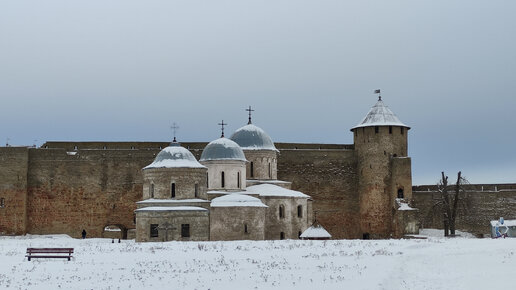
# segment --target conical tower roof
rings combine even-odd
[[[351,129],[351,131],[357,128],[363,127],[378,126],[395,126],[404,127],[410,130],[410,127],[401,122],[397,116],[386,106],[380,97],[378,101],[370,110],[363,120],[356,126]]]

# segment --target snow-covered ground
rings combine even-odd
[[[446,239],[435,236],[441,231],[423,231],[422,235],[429,235],[429,239],[399,240],[345,240],[311,241],[289,240],[280,241],[194,242],[138,243],[127,241],[112,244],[109,239],[73,239],[66,236],[38,236],[0,237],[0,289],[313,289],[514,289],[516,239],[488,239],[456,238]],[[75,254],[71,261],[63,259],[36,259],[29,262],[24,256],[27,247],[75,247]]]

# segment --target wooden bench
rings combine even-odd
[[[28,261],[30,261],[32,257],[33,258],[67,258],[69,262],[74,250],[73,248],[27,248],[27,253],[26,257],[28,257]]]

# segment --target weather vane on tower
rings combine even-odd
[[[251,118],[253,110],[254,111],[256,111],[252,109],[250,105],[248,109],[245,110],[249,112],[249,118],[248,125],[251,124],[252,124]]]
[[[221,126],[221,127],[222,135],[221,133],[221,138],[224,138],[224,126],[228,124],[226,123],[224,123],[223,119],[221,123],[219,123],[217,124]]]
[[[377,89],[373,92],[376,94],[378,94],[379,99],[377,100],[381,101],[381,92],[380,94],[381,90],[379,89]]]

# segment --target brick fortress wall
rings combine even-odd
[[[151,163],[157,153],[169,143],[162,142],[48,142],[41,148],[0,147],[0,198],[5,198],[5,207],[0,209],[0,234],[20,234],[24,233],[43,234],[65,233],[77,238],[84,227],[90,237],[101,237],[103,228],[107,225],[118,225],[124,228],[134,228],[133,212],[136,207],[135,202],[142,199],[142,177],[141,168]],[[278,179],[292,182],[292,189],[301,191],[312,196],[314,209],[318,220],[336,238],[360,238],[356,162],[352,145],[275,143],[280,151],[278,165]],[[500,185],[494,192],[494,185],[484,185],[484,191],[472,192],[471,208],[466,217],[460,217],[458,227],[476,233],[488,233],[489,221],[503,215],[506,219],[516,218],[516,185]],[[416,186],[413,193],[414,205],[421,210],[420,218],[424,227],[442,227],[439,213],[429,213],[432,203],[427,187]],[[198,158],[207,143],[182,143]]]
[[[457,229],[466,231],[480,236],[490,233],[490,220],[498,220],[500,216],[509,219],[516,219],[516,184],[475,184],[467,187],[467,199],[465,199],[464,206],[460,206],[457,218]],[[436,186],[413,186],[413,205],[420,209],[419,219],[422,228],[443,228],[442,212],[434,207],[435,199],[439,197]]]

